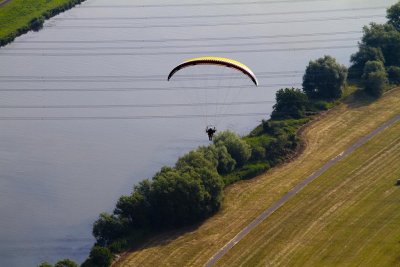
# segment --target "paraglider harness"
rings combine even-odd
[[[213,136],[216,131],[217,131],[214,125],[214,127],[209,126],[211,127],[207,126],[206,129],[206,133],[208,134],[209,140],[210,141],[212,141]]]

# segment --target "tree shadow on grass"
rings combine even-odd
[[[134,252],[138,252],[143,251],[150,248],[167,246],[167,245],[186,234],[196,231],[206,220],[200,222],[193,225],[181,227],[174,229],[155,231],[150,232],[141,239],[136,241],[129,244],[129,249],[128,249],[122,253],[122,257],[119,261],[123,260],[127,255]]]
[[[371,96],[367,94],[362,90],[357,90],[343,101],[347,106],[348,108],[353,109],[364,107],[368,106],[376,101],[378,98]]]

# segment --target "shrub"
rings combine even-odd
[[[383,62],[379,61],[369,61],[365,64],[362,78],[365,79],[367,79],[369,74],[371,73],[380,71],[383,72],[385,71],[385,68]]]
[[[214,139],[214,144],[217,146],[225,146],[228,152],[231,156],[236,162],[237,166],[240,167],[244,165],[247,162],[251,155],[251,149],[249,145],[237,135],[234,133],[230,131],[226,131],[219,133]]]
[[[227,174],[231,172],[235,169],[236,163],[236,162],[229,153],[226,147],[222,145],[214,146],[216,145],[210,145],[210,149],[214,149],[217,157],[218,162],[217,169],[218,173],[223,174]]]
[[[69,259],[64,259],[59,261],[53,266],[56,267],[78,267],[78,264],[73,261]]]
[[[207,217],[218,210],[222,196],[223,183],[217,172],[206,167],[195,169],[191,168],[179,169],[165,167],[153,177],[151,196],[151,210],[152,216],[151,221],[154,226],[163,228],[179,226],[191,224]]]
[[[276,96],[276,103],[273,108],[273,111],[270,118],[274,119],[297,118],[304,117],[305,113],[305,108],[307,104],[308,100],[307,95],[299,89],[289,88],[284,88],[286,89],[281,89],[277,91]]]
[[[123,251],[129,248],[129,243],[127,239],[118,239],[110,244],[109,248],[112,253],[118,253]]]
[[[109,249],[105,247],[95,246],[91,249],[91,251],[89,256],[89,260],[94,266],[101,267],[106,267],[110,266],[113,258],[113,256]]]
[[[270,167],[268,163],[256,163],[254,164],[250,164],[243,166],[243,167],[239,173],[241,179],[249,179],[261,174],[268,170]]]
[[[362,39],[362,45],[378,48],[381,50],[384,57],[384,62],[386,66],[400,66],[400,32],[393,25],[389,24],[381,24],[371,23],[370,25],[363,28],[364,33]]]
[[[365,79],[365,91],[370,95],[375,97],[379,97],[383,94],[385,85],[387,82],[387,76],[386,72],[380,71],[376,71],[378,72],[373,72],[368,75],[368,78]]]
[[[105,246],[109,244],[114,240],[122,236],[126,232],[126,228],[123,221],[119,220],[116,216],[105,213],[101,213],[98,220],[94,223],[92,232],[94,237],[96,238],[98,244]]]
[[[387,69],[388,76],[390,83],[395,84],[400,84],[400,67],[394,66],[392,66]]]
[[[251,155],[251,161],[259,161],[265,159],[266,155],[266,150],[262,143],[252,143],[250,144],[252,152]]]
[[[43,28],[44,21],[45,21],[43,17],[39,17],[32,19],[29,23],[29,27],[34,31],[38,31]]]
[[[343,88],[345,84],[347,76],[347,71],[346,67],[337,63],[335,58],[328,56],[323,56],[325,57],[310,62],[306,69],[305,73],[303,77],[303,90],[309,98],[326,99],[330,100],[333,99],[337,99],[341,97],[343,92]]]
[[[349,69],[349,78],[355,79],[359,79],[362,76],[365,64],[369,61],[378,61],[385,62],[385,60],[382,52],[380,48],[378,47],[373,47],[362,44],[359,47],[359,51],[356,53],[352,55],[350,60],[352,64],[352,65]]]
[[[399,31],[400,31],[400,2],[398,2],[390,7],[387,11],[387,13],[388,23],[392,25]]]

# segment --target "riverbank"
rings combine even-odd
[[[321,166],[327,161],[342,151],[356,140],[369,132],[399,112],[398,100],[400,96],[400,89],[395,89],[376,102],[366,100],[349,100],[334,108],[307,126],[303,133],[307,145],[304,151],[295,159],[289,163],[273,169],[269,172],[261,175],[256,178],[234,184],[227,188],[222,210],[217,214],[195,229],[184,231],[171,231],[153,238],[135,250],[124,255],[114,266],[129,266],[133,265],[152,266],[162,263],[166,265],[202,265],[220,248],[228,241],[232,239],[237,233],[263,210],[270,206],[273,202],[308,175]]]
[[[86,0],[53,0],[49,1],[43,0],[12,0],[10,1],[2,1],[0,4],[0,47],[4,46],[12,42],[15,38],[32,30],[37,31],[42,28],[44,21],[61,13],[72,8],[77,5],[85,1]]]

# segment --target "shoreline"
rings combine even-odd
[[[70,0],[55,6],[50,7],[46,6],[39,10],[41,15],[30,16],[28,15],[20,17],[16,19],[26,20],[27,22],[23,26],[19,27],[12,31],[5,33],[5,35],[0,37],[0,48],[5,46],[11,43],[18,37],[22,35],[31,31],[38,31],[42,29],[44,22],[53,17],[73,8],[86,0]],[[0,11],[2,11],[1,9],[10,7],[16,0],[5,0],[0,3]],[[17,3],[12,7],[9,9],[18,8],[18,3]],[[14,21],[9,21],[10,24],[14,23]]]

